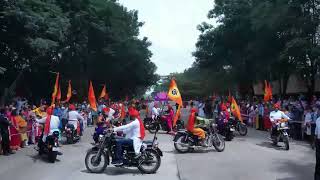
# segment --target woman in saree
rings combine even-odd
[[[10,148],[13,150],[19,150],[21,145],[21,137],[18,130],[19,130],[18,122],[16,118],[15,118],[17,115],[17,110],[15,109],[13,109],[11,113],[9,118],[12,124],[12,126],[10,126],[10,138],[11,136],[10,144]]]

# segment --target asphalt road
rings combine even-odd
[[[315,151],[311,150],[310,146],[302,142],[291,141],[291,146],[289,151],[285,151],[282,147],[274,147],[267,139],[267,133],[250,129],[248,135],[244,137],[237,136],[232,142],[227,142],[225,151],[220,153],[213,150],[205,151],[197,151],[193,153],[185,154],[177,154],[174,150],[171,136],[164,134],[159,135],[160,146],[164,153],[161,166],[156,174],[150,175],[143,175],[135,168],[129,169],[110,167],[102,174],[92,174],[87,172],[84,163],[85,152],[90,147],[91,135],[94,129],[90,128],[85,130],[85,134],[80,143],[72,145],[64,145],[62,148],[64,155],[54,164],[47,163],[45,159],[38,156],[36,151],[31,146],[20,151],[16,154],[8,157],[0,156],[0,180],[68,180],[107,179],[114,179],[118,180],[127,179],[133,180],[137,179],[170,180],[180,179],[185,180],[239,180],[312,180],[314,171],[315,159]],[[148,139],[153,139],[149,133]]]

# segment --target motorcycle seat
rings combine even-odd
[[[152,144],[154,142],[151,140],[146,140],[148,141],[143,141],[144,144]]]
[[[67,124],[66,127],[72,129],[74,129],[74,125],[70,124]]]

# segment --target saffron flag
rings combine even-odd
[[[68,89],[66,99],[66,100],[62,102],[69,102],[70,98],[71,100],[72,95],[72,91],[71,80],[69,80],[68,85]]]
[[[182,98],[176,83],[174,79],[172,79],[170,84],[168,94],[168,98],[177,103],[178,105],[179,103],[179,106],[176,112],[175,116],[173,120],[173,126],[175,126],[180,114],[181,108],[183,105]]]
[[[268,87],[269,99],[271,100],[273,95],[272,94],[272,90],[271,83],[269,83]]]
[[[241,115],[240,109],[238,105],[237,104],[236,99],[235,101],[234,97],[232,97],[231,110],[231,111],[235,117],[237,117],[242,123],[243,121]]]
[[[60,86],[59,84],[57,96],[56,98],[59,103],[61,99],[61,91]]]
[[[95,111],[97,111],[97,107],[96,100],[93,87],[91,80],[89,86],[88,98],[90,105],[91,108]]]
[[[101,93],[99,98],[104,98],[106,101],[109,97],[106,90],[106,85],[104,85]]]
[[[56,97],[58,93],[59,79],[59,73],[57,73],[55,82],[54,89],[52,95],[52,100],[51,104],[52,106],[55,102]]]
[[[264,101],[266,102],[271,100],[272,98],[272,90],[270,82],[269,84],[265,79],[264,97]]]

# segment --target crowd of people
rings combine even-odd
[[[13,154],[20,149],[33,144],[37,143],[39,138],[42,134],[43,124],[39,123],[41,119],[47,117],[47,109],[51,105],[44,101],[41,101],[38,106],[29,103],[26,99],[18,97],[13,99],[12,103],[4,107],[0,108],[0,153],[4,155],[8,155]],[[81,131],[90,124],[92,124],[92,113],[89,105],[85,102],[79,104],[71,105],[63,103],[59,103],[55,104],[53,110],[52,115],[58,117],[59,121],[59,125],[58,126],[60,131],[63,131],[64,127],[68,123],[68,119],[72,119],[72,115],[71,111],[76,110],[81,116]]]

